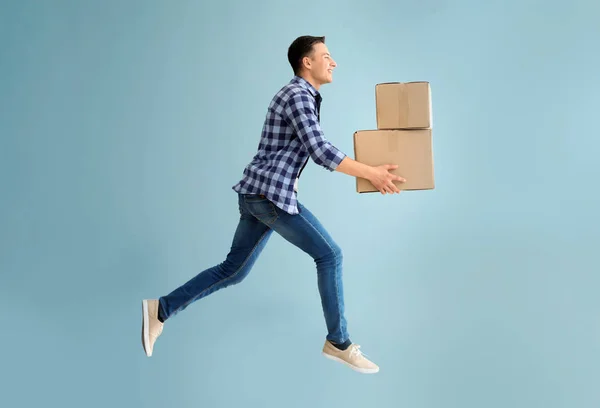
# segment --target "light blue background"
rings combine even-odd
[[[424,1],[245,2],[143,1],[15,1],[2,3],[0,15],[0,188],[0,405],[7,407],[226,407],[597,408],[600,404],[599,261],[598,129],[596,120],[600,106],[600,9],[594,1]],[[312,260],[275,235],[245,282],[196,303],[168,322],[151,359],[144,356],[140,341],[140,299],[164,294],[225,257],[237,220],[236,194],[230,189],[255,150],[269,99],[292,75],[285,56],[290,41],[302,34],[323,35],[338,65],[333,84],[323,87],[323,126],[330,141],[352,155],[352,132],[376,127],[374,89],[377,82],[427,80],[432,83],[436,190],[388,196],[356,194],[353,178],[308,165],[300,186],[303,202],[320,217],[344,250],[347,311],[351,336],[382,368],[377,376],[362,376],[319,355],[325,333]]]

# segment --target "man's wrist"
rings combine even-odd
[[[365,164],[364,163],[356,162],[359,164],[360,168],[360,173],[358,177],[363,178],[369,180],[372,178],[373,172],[373,167]]]
[[[338,166],[336,169],[337,171],[353,176],[366,179],[371,181],[374,171],[374,167],[370,166],[352,159],[350,157],[346,156]]]

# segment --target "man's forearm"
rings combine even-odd
[[[347,156],[342,160],[342,161],[336,168],[335,170],[342,173],[352,176],[366,179],[370,179],[371,175],[372,175],[373,167],[364,164],[356,161]]]

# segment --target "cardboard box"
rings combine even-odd
[[[362,163],[374,166],[386,164],[397,164],[399,168],[389,171],[406,179],[406,183],[394,182],[400,190],[425,190],[434,189],[434,166],[432,148],[432,129],[412,130],[395,130],[362,130],[354,133],[354,149],[355,159]],[[378,192],[370,181],[362,178],[356,178],[356,187],[358,193]]]
[[[431,92],[429,82],[409,82],[403,83],[399,82],[381,83],[376,85],[376,105],[377,129],[428,129],[432,128]]]

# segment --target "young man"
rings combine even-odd
[[[370,180],[382,194],[399,192],[393,181],[405,182],[403,178],[391,174],[389,170],[398,167],[393,165],[369,166],[352,160],[326,140],[319,124],[321,97],[319,90],[321,85],[332,82],[332,73],[336,65],[327,48],[324,37],[303,36],[296,39],[288,48],[288,59],[294,71],[294,78],[276,94],[269,105],[257,153],[244,170],[243,177],[233,188],[237,193],[240,217],[230,250],[224,262],[205,270],[169,294],[158,299],[143,300],[142,343],[147,356],[151,356],[156,339],[162,332],[165,321],[194,302],[218,290],[240,282],[246,277],[274,231],[312,257],[316,265],[320,297],[328,333],[322,352],[325,357],[345,364],[362,373],[376,373],[380,368],[367,359],[350,339],[344,314],[344,300],[342,278],[342,251],[315,216],[297,201],[297,179],[309,159],[326,169]]]

